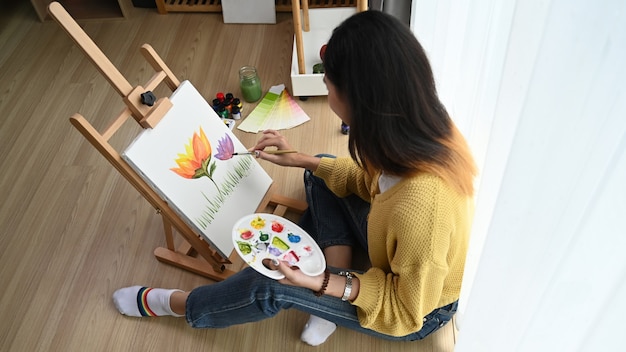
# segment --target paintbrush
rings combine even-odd
[[[269,154],[282,154],[293,153],[297,153],[297,151],[295,150],[269,150],[265,151],[262,151]],[[231,154],[234,156],[241,155],[256,155],[258,151],[253,151],[251,152],[247,152],[235,153]]]

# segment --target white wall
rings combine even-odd
[[[552,0],[485,0],[481,1],[413,0],[412,28],[430,56],[441,97],[472,147],[481,169],[476,217],[459,312],[460,336],[457,351],[533,351],[618,350],[626,305],[617,298],[626,295],[626,172],[626,1]]]

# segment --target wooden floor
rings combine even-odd
[[[111,301],[111,292],[122,286],[138,284],[189,289],[212,282],[208,279],[159,262],[153,256],[153,249],[164,244],[162,223],[155,211],[67,121],[71,113],[80,112],[96,127],[102,128],[123,109],[121,99],[58,26],[52,21],[41,23],[27,1],[0,1],[0,239],[0,351],[393,351],[452,351],[456,334],[451,324],[427,340],[410,343],[396,343],[375,339],[341,328],[320,348],[312,348],[301,342],[298,337],[308,316],[298,311],[286,311],[266,321],[218,330],[193,330],[181,319],[170,318],[140,319],[124,317],[117,312]],[[133,85],[143,84],[153,73],[138,52],[140,44],[150,43],[180,79],[189,79],[208,100],[218,91],[238,92],[237,68],[247,63],[258,66],[264,86],[290,82],[290,64],[292,48],[292,22],[289,14],[279,14],[277,25],[224,25],[220,14],[180,14],[158,15],[155,10],[131,8],[129,19],[80,22],[86,31]],[[313,120],[285,132],[296,149],[310,153],[329,152],[346,156],[347,137],[339,133],[339,121],[327,106],[325,97],[315,97],[299,104]],[[263,163],[284,196],[303,199],[301,170],[279,168]],[[122,149],[137,135],[138,129],[129,124],[111,142]],[[238,137],[247,145],[252,145],[259,136],[237,131]]]

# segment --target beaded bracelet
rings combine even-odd
[[[315,296],[318,297],[322,296],[324,293],[328,285],[330,277],[330,272],[327,268],[324,273],[324,279],[321,287],[319,291],[314,292]]]

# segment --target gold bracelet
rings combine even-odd
[[[321,287],[319,291],[315,291],[314,293],[316,297],[319,297],[323,295],[328,285],[330,277],[330,272],[327,268],[324,273],[324,279]]]

